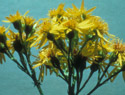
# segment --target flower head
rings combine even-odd
[[[77,20],[76,21],[80,22],[86,19],[91,17],[89,13],[93,11],[96,7],[90,8],[92,9],[86,10],[84,7],[84,0],[82,0],[82,3],[80,9],[78,8],[73,4],[72,3],[73,8],[67,8],[66,11],[67,9],[67,14],[68,18],[72,18]]]
[[[11,30],[10,29],[7,33],[7,39],[8,37],[7,44],[7,45],[12,52],[13,53],[14,53],[16,49],[16,51],[21,51],[22,49],[22,44],[21,40],[20,35],[19,33],[15,33]],[[25,35],[23,32],[22,37],[23,41],[24,40],[26,36]]]
[[[33,26],[35,23],[34,24],[35,20],[33,17],[26,16],[24,19],[25,20],[25,24],[31,26]]]
[[[7,30],[4,26],[0,26],[0,42],[4,44],[5,46],[6,43],[6,39],[7,41],[5,31]]]
[[[49,16],[52,18],[56,16],[58,18],[64,15],[65,12],[63,8],[64,8],[64,4],[60,4],[56,10],[54,9],[49,11]]]
[[[6,30],[6,28],[4,26],[0,26],[0,34],[4,34]]]
[[[33,31],[34,33],[33,28],[35,24],[35,19],[33,17],[25,16],[24,20],[25,24],[25,32],[27,36],[30,34],[32,34]]]
[[[17,10],[16,14],[12,15],[11,15],[8,17],[6,17],[7,21],[3,20],[3,22],[7,22],[8,24],[8,22],[13,24],[15,28],[15,29],[20,30],[22,27],[22,25],[20,24],[24,23],[23,18],[22,14],[21,16],[20,14]],[[23,15],[25,16],[29,11],[28,11]]]
[[[36,61],[34,62],[33,63],[34,67],[33,65],[33,68],[40,67],[40,76],[39,74],[41,81],[43,81],[44,75],[44,73],[46,68],[46,73],[47,75],[47,69],[49,69],[50,73],[51,74],[53,70],[51,69],[54,69],[55,72],[58,72],[58,70],[53,68],[52,60],[53,57],[57,57],[62,55],[62,53],[58,50],[57,49],[53,43],[52,42],[48,42],[50,43],[40,51]],[[44,70],[43,68],[44,68],[45,68]]]
[[[113,48],[115,53],[118,57],[116,61],[113,63],[114,69],[110,72],[109,76],[110,76],[116,72],[120,69],[124,67],[125,65],[125,44],[123,44],[119,39],[113,44]],[[125,71],[123,69],[122,73],[124,81],[125,79]],[[112,83],[117,76],[114,76],[111,80]]]
[[[18,11],[17,11],[15,15],[10,15],[10,17],[6,17],[6,19],[9,20],[5,22],[12,22],[13,23],[14,22],[22,19],[22,17]]]

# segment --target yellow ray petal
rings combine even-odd
[[[78,9],[73,3],[72,5],[74,9],[74,10],[78,10]]]
[[[94,7],[92,8],[85,12],[88,13],[89,13],[96,9],[96,7]]]
[[[10,23],[10,21],[5,20],[1,20],[3,21],[1,22]]]
[[[42,62],[43,63],[38,63],[34,66],[32,67],[33,69],[42,65],[44,63]]]
[[[29,13],[29,9],[28,12],[27,10],[23,16],[25,16]]]
[[[103,37],[103,35],[99,32],[101,31],[97,30],[97,34],[100,38],[106,42],[110,43],[109,42],[109,41]]]
[[[121,54],[118,54],[118,57],[120,66],[122,66],[122,59]]]
[[[84,8],[84,0],[82,0],[81,7],[80,9],[83,10]]]
[[[20,16],[20,14],[18,10],[16,13],[17,16]]]

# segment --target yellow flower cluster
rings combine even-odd
[[[97,16],[93,16],[91,12],[95,10],[96,6],[88,10],[85,9],[84,4],[84,0],[83,0],[80,9],[78,8],[73,4],[72,3],[73,8],[68,8],[64,9],[64,4],[60,4],[57,9],[52,9],[49,11],[48,18],[43,18],[37,21],[32,17],[26,16],[27,12],[23,15],[21,15],[17,10],[17,13],[5,18],[9,21],[3,21],[6,22],[11,22],[15,28],[19,31],[16,33],[11,30],[9,30],[6,34],[5,31],[6,31],[5,27],[0,27],[0,57],[0,61],[2,64],[2,60],[5,60],[3,53],[1,52],[2,50],[6,51],[8,46],[14,53],[15,49],[18,52],[24,52],[25,50],[23,49],[24,45],[27,45],[31,47],[37,47],[38,49],[42,48],[40,51],[36,61],[34,62],[33,63],[34,67],[32,68],[40,67],[40,79],[43,80],[44,72],[44,68],[49,69],[50,73],[55,72],[58,76],[58,70],[68,72],[71,70],[67,68],[69,67],[82,70],[89,68],[94,71],[93,66],[95,64],[99,66],[102,71],[104,71],[104,70],[109,63],[107,63],[107,59],[111,63],[113,63],[111,65],[114,69],[110,73],[107,71],[108,76],[110,76],[120,68],[125,67],[125,45],[120,42],[115,40],[116,38],[115,36],[108,33],[108,24],[101,19],[101,18]],[[118,57],[116,59],[114,62],[112,55],[111,57],[111,53],[115,53],[113,54]],[[125,81],[125,71],[123,71],[123,77]],[[88,67],[85,66],[86,62],[90,64],[89,65]],[[7,41],[3,39],[6,39],[7,36]],[[84,67],[86,68],[82,68],[82,66]],[[42,21],[42,23],[39,22]]]
[[[12,23],[14,27],[17,31],[18,32],[13,32],[10,28],[9,30],[10,25],[8,28],[3,27],[5,26],[0,26],[0,57],[1,55],[0,60],[0,62],[1,64],[3,59],[5,61],[4,53],[8,55],[9,54],[7,54],[10,50],[12,54],[13,54],[15,50],[18,51],[22,52],[24,51],[23,48],[24,44],[30,45],[30,41],[29,44],[27,40],[34,32],[35,31],[35,27],[36,27],[38,22],[35,22],[35,19],[32,17],[27,16],[25,15],[29,12],[28,11],[23,15],[21,15],[17,10],[16,14],[12,15],[11,15],[8,17],[6,17],[7,21],[5,20],[3,20],[3,22],[10,23]],[[10,58],[10,55],[9,56]]]
[[[31,47],[34,46],[38,48],[39,48],[43,47],[39,54],[38,58],[39,62],[37,61],[34,63],[37,64],[33,67],[35,68],[39,66],[41,67],[45,66],[49,64],[49,69],[52,70],[52,58],[53,56],[59,59],[61,66],[61,68],[65,67],[65,65],[68,66],[68,62],[66,57],[64,56],[68,56],[68,52],[70,51],[70,56],[73,61],[76,58],[73,56],[79,55],[79,54],[85,57],[87,57],[87,62],[91,64],[99,64],[102,71],[104,71],[105,67],[108,65],[107,61],[109,58],[111,52],[115,52],[116,56],[118,53],[118,62],[114,62],[113,64],[120,64],[119,66],[113,65],[115,69],[110,74],[107,70],[108,77],[109,76],[113,74],[115,70],[118,70],[118,67],[122,68],[123,66],[123,62],[125,57],[124,52],[125,52],[125,48],[121,47],[122,49],[122,53],[117,51],[119,51],[118,48],[114,48],[115,44],[116,44],[114,40],[115,38],[116,40],[115,36],[108,33],[108,24],[98,16],[94,16],[90,13],[97,7],[90,8],[92,9],[86,10],[84,7],[84,2],[83,0],[80,9],[78,8],[73,4],[72,3],[73,8],[68,8],[64,9],[64,4],[60,4],[57,9],[50,10],[48,16],[50,17],[42,19],[43,22],[38,26],[37,31],[27,40],[32,41]],[[100,50],[104,53],[105,57],[103,59],[102,56],[103,55],[99,55]],[[44,72],[42,68],[41,72],[42,76],[42,81]],[[125,80],[125,73],[123,73],[123,77]],[[53,46],[52,44],[53,41]],[[62,53],[61,55],[59,54]]]

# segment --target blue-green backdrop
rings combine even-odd
[[[3,20],[5,20],[5,16],[9,16],[9,14],[15,14],[17,10],[22,14],[24,14],[27,10],[31,11],[28,13],[28,15],[33,16],[37,21],[40,17],[41,18],[47,17],[48,11],[49,10],[52,8],[57,8],[57,6],[61,3],[65,3],[65,7],[72,7],[72,3],[73,3],[78,7],[80,7],[81,3],[82,0],[0,0],[0,21],[0,26],[5,25],[7,28],[8,24],[6,23],[1,22]],[[0,95],[39,95],[39,94],[37,90],[34,86],[33,81],[24,73],[17,68],[16,64],[14,64],[11,60],[6,57],[6,63],[0,65]],[[88,10],[89,9],[94,6],[96,6],[97,7],[93,14],[101,17],[109,24],[109,32],[119,37],[125,41],[124,37],[125,35],[125,0],[85,0],[85,6]],[[67,86],[64,81],[54,75],[50,76],[48,74],[48,76],[44,78],[44,82],[42,84],[42,88],[44,92],[44,95],[67,95]],[[120,74],[113,83],[108,82],[108,83],[104,85],[95,91],[92,95],[125,95],[125,83],[122,78],[122,74]],[[91,90],[91,88],[95,85],[97,77],[96,76],[96,75],[92,77],[92,79],[88,85],[82,93],[80,93],[80,95],[83,95],[83,93],[86,93]],[[88,72],[85,72],[84,77],[87,77],[88,73],[87,75]],[[37,53],[33,48],[33,53],[37,54]]]

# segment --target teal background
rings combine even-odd
[[[82,6],[81,5],[81,0],[0,0],[0,21],[4,20],[5,20],[5,16],[9,16],[9,14],[15,14],[17,10],[22,14],[24,14],[27,10],[31,11],[27,15],[32,16],[37,20],[41,18],[47,17],[48,11],[52,8],[57,8],[57,6],[61,3],[65,3],[65,7],[72,7],[72,3],[73,3],[78,7]],[[33,81],[24,73],[17,68],[16,64],[6,57],[7,62],[1,65],[0,66],[0,95],[39,95],[38,91],[37,90],[34,86]],[[85,7],[88,9],[92,8],[93,6],[97,7],[93,14],[102,17],[109,25],[109,33],[113,34],[119,37],[125,41],[124,37],[125,35],[125,0],[85,0]],[[44,82],[42,84],[42,88],[44,92],[44,95],[67,95],[67,86],[65,82],[59,78],[58,79],[55,75],[49,76],[48,74],[48,76],[44,78]],[[108,82],[104,85],[95,91],[92,95],[125,95],[125,83],[122,78],[122,74],[120,74],[113,83]],[[95,73],[90,82],[83,92],[80,93],[80,95],[86,94],[89,90],[90,91],[95,84],[97,78]],[[4,25],[7,26],[10,24],[0,22],[0,26]],[[87,77],[88,73],[87,70],[84,74],[84,77]],[[37,52],[33,49],[32,53],[37,54]],[[17,55],[15,52],[15,56]]]

